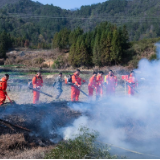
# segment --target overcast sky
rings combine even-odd
[[[83,5],[89,5],[99,3],[107,1],[105,0],[34,0],[32,1],[37,1],[43,4],[53,4],[54,6],[58,6],[64,9],[72,9],[79,8]]]

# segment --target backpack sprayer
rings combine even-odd
[[[88,97],[88,94],[87,94],[77,86],[73,83],[72,82],[72,75],[69,75],[69,77],[65,77],[65,84],[70,85],[74,87],[84,94],[84,95]]]

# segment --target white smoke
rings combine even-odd
[[[146,59],[143,59],[139,62],[138,69],[135,70],[136,76],[139,82],[139,85],[137,89],[140,92],[134,96],[130,97],[126,95],[120,95],[115,97],[111,97],[106,99],[105,97],[100,101],[96,102],[95,104],[83,106],[84,107],[72,106],[72,109],[78,110],[85,113],[88,111],[89,117],[83,116],[78,119],[74,121],[73,126],[64,128],[64,139],[69,138],[74,139],[73,135],[77,134],[79,127],[83,124],[84,126],[99,132],[99,140],[105,143],[109,143],[130,149],[139,149],[139,151],[150,151],[156,146],[149,145],[148,149],[141,147],[134,146],[132,142],[136,141],[140,143],[146,142],[149,143],[155,140],[160,140],[160,79],[160,60],[156,60],[151,62]],[[156,44],[157,50],[157,57],[160,57],[160,44]],[[152,153],[160,154],[156,151]],[[87,106],[89,107],[87,111]]]
[[[86,126],[88,121],[88,118],[84,116],[82,117],[81,117],[78,119],[74,121],[73,126],[68,127],[64,129],[63,134],[64,132],[64,138],[65,140],[70,139],[74,139],[79,133],[79,127],[82,126]]]

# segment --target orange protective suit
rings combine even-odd
[[[0,82],[0,105],[2,105],[5,101],[7,93],[6,91],[7,87],[7,80],[3,77]]]
[[[138,84],[137,80],[136,79],[134,76],[130,75],[129,79],[126,81],[131,84],[131,86],[128,85],[128,95],[134,95],[135,94],[134,88],[135,88]],[[131,87],[132,86],[132,87]]]
[[[41,89],[39,88],[43,86],[43,81],[42,77],[35,76],[32,80],[33,88],[35,88],[39,90]],[[33,104],[37,104],[39,100],[40,94],[39,92],[35,91],[33,91]]]
[[[104,81],[104,83],[105,81],[107,85],[106,90],[106,94],[109,95],[114,95],[115,93],[115,88],[117,85],[117,77],[116,76],[112,76],[106,75]]]
[[[92,76],[89,81],[88,87],[89,95],[91,98],[93,96],[93,92],[94,90],[97,86],[97,81],[96,77]]]
[[[80,91],[76,88],[73,86],[71,86],[71,101],[79,101],[79,99]],[[76,86],[81,85],[81,81],[83,80],[79,77],[79,74],[78,76],[75,72],[72,76],[72,83],[76,85]]]
[[[103,76],[99,75],[97,77],[97,85],[96,94],[98,97],[103,94],[103,85],[104,79],[103,81]]]

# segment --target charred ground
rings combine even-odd
[[[42,104],[36,105],[32,105],[32,91],[29,90],[27,86],[28,82],[33,78],[34,74],[30,75],[24,75],[12,73],[10,77],[10,87],[8,87],[8,93],[11,99],[15,100],[17,104],[15,105],[6,105],[0,108],[0,119],[4,120],[12,124],[0,123],[0,158],[44,158],[46,153],[53,149],[59,141],[63,140],[63,136],[60,129],[67,126],[72,125],[73,121],[83,115],[84,113],[75,109],[71,107],[70,98],[70,86],[63,85],[63,89],[64,91],[59,101],[55,101],[56,93],[56,89],[52,87],[52,84],[57,75],[58,74],[48,75],[42,75],[44,79],[44,85],[42,90],[47,93],[53,95],[53,98],[48,97],[41,95],[40,100]],[[133,140],[140,141],[139,133],[143,133],[147,126],[144,125],[141,119],[134,120],[124,114],[118,114],[120,113],[119,109],[108,102],[102,104],[106,109],[107,107],[107,112],[100,111],[94,115],[88,117],[92,118],[109,117],[114,114],[114,119],[118,120],[116,123],[117,127],[123,128],[127,134],[127,141]],[[87,99],[82,93],[80,96],[81,103],[80,107],[88,108],[90,107],[94,108],[100,104],[96,104],[88,106]],[[119,82],[118,88],[116,90],[116,95],[124,95],[124,89],[120,74],[117,73],[117,75]],[[88,93],[87,86],[88,82],[82,86],[82,90]],[[91,74],[82,74],[81,77],[88,80]],[[15,125],[25,128],[29,129],[31,132],[12,126]],[[159,138],[159,134],[157,137]],[[103,120],[106,121],[106,119]]]
[[[0,158],[18,158],[16,157],[22,158],[30,152],[29,157],[24,158],[44,158],[44,152],[50,148],[52,148],[60,141],[64,139],[59,133],[58,129],[62,127],[66,126],[72,123],[74,119],[80,116],[81,114],[68,108],[67,105],[68,102],[57,102],[59,103],[42,104],[37,106],[29,105],[8,105],[5,107],[1,107],[0,110],[1,114],[0,119],[4,120],[12,124],[10,125],[0,122],[0,144],[1,142],[0,151]],[[29,132],[25,130],[14,127],[14,125],[31,130]]]

